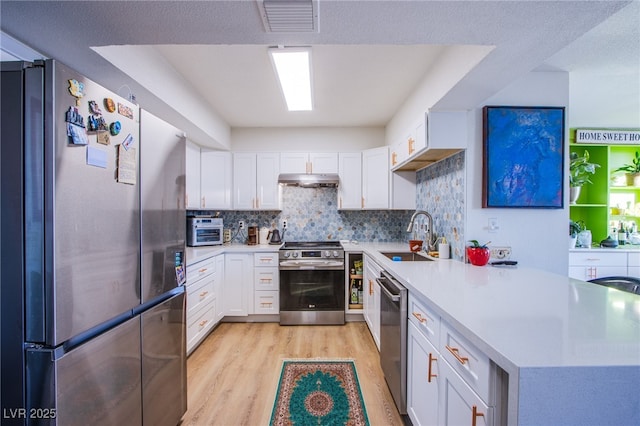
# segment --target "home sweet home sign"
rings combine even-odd
[[[576,129],[576,143],[610,144],[623,145],[640,145],[640,130],[627,130],[605,129]]]

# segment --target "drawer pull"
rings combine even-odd
[[[271,302],[261,302],[261,307],[270,307],[268,308],[272,307],[273,303]]]
[[[368,282],[369,280],[369,294],[370,296],[374,294],[373,293],[372,280],[369,279]]]
[[[267,262],[271,263],[273,259],[274,258],[268,257],[262,257],[264,258],[260,258],[260,262]]]
[[[200,327],[204,327],[208,322],[208,320],[204,320],[200,322],[199,325]]]
[[[448,345],[445,345],[446,349],[462,364],[464,365],[467,361],[468,363],[468,358],[466,357],[461,357],[458,352],[459,352],[459,349],[457,348],[453,348]]]
[[[484,413],[480,412],[478,412],[477,406],[473,405],[472,408],[472,426],[476,426],[477,424],[476,420],[477,420],[478,417],[483,417],[484,419]]]
[[[437,375],[436,374],[432,374],[432,363],[433,361],[437,361],[437,357],[433,357],[432,353],[429,353],[428,375],[428,382],[431,383],[431,379],[437,377]]]
[[[202,268],[198,270],[198,273],[202,273],[206,272],[208,268]]]
[[[271,278],[260,278],[260,282],[263,283],[268,283],[272,282],[273,279]]]
[[[420,313],[416,312],[413,312],[412,315],[421,323],[426,323],[427,321],[427,319],[423,317]]]
[[[206,291],[202,291],[204,292],[200,293],[200,297],[204,297],[210,292]]]

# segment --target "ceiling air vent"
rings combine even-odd
[[[291,33],[296,32],[318,32],[318,0],[256,0],[263,22],[266,31],[269,32]]]

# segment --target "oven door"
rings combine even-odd
[[[333,269],[329,270],[323,269],[280,269],[280,311],[343,311],[345,307],[345,280],[344,269]]]
[[[202,227],[196,228],[193,232],[193,240],[190,245],[195,246],[218,245],[223,243],[223,238],[222,234],[224,228],[215,226],[216,227]]]

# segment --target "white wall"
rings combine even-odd
[[[568,270],[568,222],[569,218],[568,199],[568,179],[565,179],[564,209],[514,209],[482,208],[482,175],[483,153],[482,128],[482,106],[473,111],[473,121],[471,142],[466,154],[466,188],[467,214],[464,239],[468,240],[491,241],[494,246],[504,245],[512,247],[512,259],[517,261],[520,266],[537,268],[566,275]],[[530,72],[486,101],[484,105],[527,106],[569,106],[569,74],[564,72]],[[499,229],[496,233],[488,231],[488,218],[497,218]],[[568,154],[568,126],[565,128],[565,159]]]
[[[254,152],[275,151],[337,152],[355,152],[384,145],[384,128],[370,128],[351,127],[347,128],[231,128],[231,151],[250,151]]]

